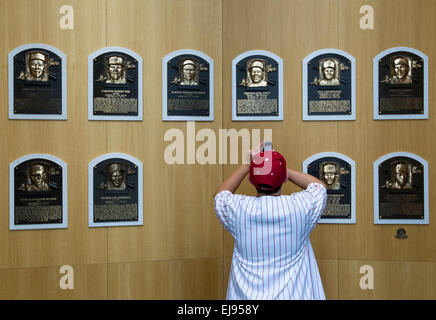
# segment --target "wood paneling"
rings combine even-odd
[[[284,155],[287,160],[287,166],[297,170],[302,170],[302,162],[307,158],[316,153],[328,151],[336,151],[338,147],[338,122],[302,122],[302,113],[301,62],[310,52],[324,48],[333,48],[338,46],[337,21],[337,1],[273,1],[266,7],[264,1],[254,1],[250,0],[236,1],[224,0],[223,5],[223,45],[224,49],[223,58],[223,100],[224,128],[237,128],[260,129],[263,136],[263,129],[273,129],[273,146]],[[284,72],[284,120],[277,122],[231,122],[231,62],[237,55],[250,50],[267,50],[283,58]],[[312,235],[312,242],[316,256],[325,259],[336,259],[338,254],[338,226],[321,225],[316,227]],[[245,180],[237,192],[249,194],[255,194],[255,189]],[[283,191],[288,193],[298,191],[297,187],[287,182]],[[224,175],[228,177],[234,166],[224,166]],[[226,244],[226,249],[232,246]]]
[[[26,154],[35,153],[47,153],[59,157],[68,164],[68,230],[9,231],[8,206],[8,183],[1,184],[1,216],[0,220],[2,249],[0,253],[0,268],[27,267],[84,263],[102,263],[107,261],[107,230],[89,230],[87,226],[87,163],[99,154],[106,153],[106,122],[93,123],[87,122],[87,57],[89,53],[105,45],[106,31],[105,27],[106,15],[105,1],[75,1],[75,30],[62,30],[59,26],[59,10],[64,1],[2,1],[2,31],[1,52],[2,58],[0,62],[2,70],[7,71],[7,53],[17,47],[27,43],[41,43],[53,46],[65,53],[67,57],[67,73],[68,121],[7,120],[7,85],[1,87],[2,106],[1,129],[7,141],[2,141],[4,153],[0,168],[3,177],[7,177],[9,163]],[[7,72],[2,72],[2,81],[7,84]]]
[[[338,295],[339,291],[338,286],[339,277],[338,268],[338,260],[323,260],[318,258],[317,263],[320,273],[326,298],[328,300],[335,300],[339,299]]]
[[[353,260],[339,260],[339,299],[375,299],[379,300],[408,299],[436,299],[436,293],[435,287],[436,280],[436,263],[432,262],[389,261],[379,261],[363,260],[359,261]],[[362,289],[360,285],[362,277],[367,276],[367,271],[360,273],[361,266],[372,266],[374,278],[374,284],[373,289]]]
[[[223,299],[222,274],[222,259],[194,259],[188,260],[152,261],[132,263],[119,263],[109,264],[109,278],[111,279],[108,291],[109,295],[109,299],[183,299]]]
[[[431,40],[434,36],[436,7],[433,1],[418,1],[412,7],[408,1],[344,1],[340,0],[339,5],[339,43],[341,48],[356,57],[357,118],[355,122],[340,122],[339,137],[340,151],[356,161],[357,224],[353,226],[340,226],[339,250],[341,259],[356,259],[436,261],[436,251],[435,226],[431,217],[433,216],[432,201],[436,196],[436,190],[432,188],[434,177],[432,166],[436,159],[436,151],[432,147],[436,121],[432,113],[435,106],[432,96],[436,86],[432,64],[436,57],[436,47]],[[404,241],[394,238],[399,225],[373,225],[373,162],[383,155],[399,151],[417,154],[429,162],[429,173],[430,225],[412,226],[403,226],[410,237]],[[405,46],[417,49],[425,53],[429,59],[429,120],[373,120],[372,85],[372,58],[382,51],[396,46]],[[370,5],[374,8],[375,24],[373,30],[361,30],[359,26],[360,15],[359,10],[362,5]]]
[[[436,5],[432,0],[419,0],[411,6],[409,0],[270,0],[267,5],[262,0],[148,0],[112,0],[74,1],[74,30],[63,30],[59,27],[60,7],[66,3],[62,0],[0,0],[0,92],[2,111],[0,115],[0,177],[7,182],[9,163],[28,153],[48,153],[63,159],[68,165],[68,230],[9,231],[8,202],[8,183],[0,184],[0,283],[0,298],[53,299],[216,299],[225,297],[234,240],[219,224],[213,211],[213,193],[218,184],[235,169],[235,165],[167,165],[162,154],[169,143],[163,140],[167,129],[178,128],[186,135],[186,122],[162,122],[161,59],[174,50],[193,49],[209,55],[215,62],[214,93],[215,121],[196,123],[196,131],[210,127],[217,135],[220,128],[273,129],[273,146],[285,155],[289,167],[300,170],[304,160],[314,154],[327,151],[342,153],[356,161],[357,221],[356,225],[317,225],[311,236],[327,299],[432,298],[436,296],[435,276],[436,242],[434,235],[432,199],[436,198],[433,184],[432,165],[436,159],[436,150],[432,148],[434,128],[432,92],[436,89],[436,79],[431,71],[436,52],[434,41]],[[7,55],[10,50],[27,43],[44,43],[55,47],[67,54],[68,100],[68,121],[9,120],[7,114]],[[372,163],[381,156],[395,150],[418,154],[429,162],[430,180],[430,226],[405,226],[409,237],[402,241],[394,237],[399,225],[373,225]],[[107,152],[124,152],[137,158],[144,163],[144,227],[87,228],[87,164],[96,157]],[[377,121],[372,119],[372,58],[381,51],[393,46],[411,46],[429,56],[429,120]],[[87,56],[104,46],[120,46],[133,50],[143,58],[143,122],[87,121]],[[353,121],[302,121],[301,60],[310,53],[323,48],[338,48],[356,57],[356,75],[357,120]],[[238,55],[249,50],[267,50],[281,57],[284,63],[284,120],[277,122],[231,122],[231,61]],[[59,265],[71,264],[75,271],[75,291],[59,290]],[[361,291],[359,269],[364,263],[374,266],[376,281],[374,291]],[[362,5],[374,6],[375,30],[361,30],[359,24]],[[256,190],[245,180],[237,192],[251,194]],[[286,193],[299,191],[296,186],[287,183],[283,188]]]
[[[213,193],[222,176],[222,167],[218,165],[169,165],[165,163],[163,155],[166,148],[170,143],[163,140],[166,130],[173,128],[181,129],[185,136],[185,146],[187,137],[186,122],[163,122],[161,108],[162,103],[161,66],[162,58],[171,52],[182,49],[191,49],[203,52],[214,60],[215,68],[215,122],[195,123],[196,131],[202,128],[210,128],[216,132],[221,122],[221,60],[222,52],[221,37],[221,1],[136,1],[108,1],[108,21],[126,20],[130,23],[108,23],[108,46],[120,46],[129,48],[142,56],[144,72],[144,121],[135,123],[108,122],[108,152],[124,152],[132,155],[144,162],[144,226],[136,228],[110,228],[109,233],[109,262],[214,257],[222,256],[222,232],[213,211]]]
[[[60,282],[64,274],[60,274],[60,266],[26,268],[0,269],[0,299],[34,299],[38,300],[47,299],[54,300],[63,299],[105,299],[107,296],[107,264],[89,264],[85,265],[72,265],[73,271],[73,289],[61,289]]]

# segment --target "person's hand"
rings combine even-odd
[[[264,141],[262,141],[258,146],[253,149],[251,149],[246,153],[245,158],[243,162],[245,164],[250,164],[253,158],[253,155],[259,154],[259,153],[264,151]]]

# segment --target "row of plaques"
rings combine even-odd
[[[67,164],[59,158],[45,154],[32,154],[20,158],[10,164],[10,230],[67,228]],[[130,226],[143,225],[143,169],[141,161],[129,155],[120,153],[110,153],[98,157],[88,164],[88,199],[89,227],[110,226]]]
[[[54,47],[42,44],[27,44],[13,50],[8,54],[9,68],[9,119],[67,119],[66,55]],[[142,120],[143,115],[142,104],[142,58],[131,50],[119,47],[105,47],[89,55],[88,60],[88,120]],[[382,52],[373,59],[374,119],[428,119],[428,57],[416,49],[405,47],[395,47]],[[309,54],[303,61],[303,120],[356,120],[355,86],[356,82],[355,58],[346,52],[335,49],[323,49]],[[213,121],[214,66],[212,58],[196,50],[179,50],[165,56],[162,61],[162,119],[166,121]],[[243,53],[232,61],[232,121],[283,120],[283,60],[269,51],[254,50]]]
[[[32,154],[20,158],[10,164],[10,230],[67,228],[67,164],[59,158],[44,154]],[[88,164],[88,181],[89,227],[108,226],[126,226],[143,225],[143,174],[142,163],[137,159],[129,155],[120,153],[110,153],[98,157]],[[386,155],[378,159],[374,164],[374,223],[379,224],[429,224],[428,207],[428,163],[420,157],[410,153],[399,152]],[[327,187],[327,204],[319,223],[340,223],[349,224],[356,223],[356,202],[355,161],[341,154],[329,152],[317,154],[304,161],[302,170],[323,181]]]

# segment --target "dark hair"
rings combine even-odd
[[[268,190],[260,188],[256,188],[257,192],[260,193],[266,194],[268,195],[273,194],[278,192],[282,186],[283,185],[281,185],[276,188],[272,190]],[[271,187],[267,185],[260,184],[259,187],[265,186],[266,187]]]

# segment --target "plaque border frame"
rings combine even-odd
[[[126,121],[143,121],[143,64],[142,57],[135,52],[129,49],[122,47],[114,46],[109,47],[104,47],[95,51],[88,55],[88,120],[93,120]],[[138,115],[136,116],[105,115],[93,115],[94,79],[93,60],[97,57],[105,53],[114,51],[124,53],[129,55],[133,57],[137,60],[138,66]]]
[[[271,52],[263,50],[251,50],[242,53],[236,57],[232,61],[232,121],[283,121],[284,118],[283,113],[283,59],[277,55]],[[275,60],[278,64],[278,80],[279,84],[278,91],[278,98],[279,102],[278,107],[278,116],[237,116],[237,104],[236,100],[237,94],[236,68],[236,64],[241,60],[248,57],[256,55],[260,55],[267,56]]]
[[[67,102],[68,104],[67,95],[67,57],[62,51],[52,46],[40,43],[28,43],[15,48],[8,53],[8,119],[43,120],[67,120]],[[61,114],[14,114],[14,56],[23,51],[34,48],[39,49],[37,48],[53,52],[61,58],[61,69],[62,75],[61,79],[62,83],[61,92],[62,97],[61,108]]]
[[[382,156],[375,161],[373,165],[373,170],[374,208],[374,224],[406,224],[410,225],[419,224],[429,224],[429,195],[428,184],[429,180],[428,173],[428,162],[420,156],[411,153],[405,152],[393,152]],[[393,157],[408,157],[413,159],[419,162],[423,165],[424,171],[424,219],[379,219],[379,190],[378,181],[379,179],[378,168],[381,163]]]
[[[326,218],[320,218],[318,223],[327,224],[356,224],[356,182],[355,184],[356,176],[355,161],[348,157],[342,154],[334,152],[324,152],[315,154],[304,160],[303,165],[303,172],[308,173],[307,170],[308,165],[314,161],[326,157],[335,157],[340,159],[346,162],[350,165],[351,181],[352,186],[351,189],[351,216],[349,219],[343,218],[334,218],[330,219]]]
[[[213,59],[204,53],[196,50],[188,49],[180,49],[172,52],[166,55],[162,60],[162,121],[214,121],[214,63]],[[196,55],[207,61],[209,64],[209,116],[168,116],[168,99],[167,95],[168,91],[168,81],[167,72],[168,62],[175,57],[186,54],[187,55]]]
[[[356,61],[355,57],[348,53],[342,50],[338,49],[330,48],[326,48],[315,51],[311,53],[304,58],[302,62],[302,109],[303,121],[323,121],[346,120],[356,120]],[[351,61],[351,82],[352,80],[351,89],[351,114],[347,115],[309,115],[307,106],[308,102],[308,76],[306,66],[309,61],[318,56],[324,54],[330,54],[328,53],[337,54],[343,56]]]
[[[428,56],[422,52],[416,49],[409,47],[392,47],[377,54],[373,59],[373,120],[389,120],[396,119],[394,120],[409,119],[428,119]],[[424,84],[423,87],[423,114],[395,114],[381,115],[377,112],[379,112],[379,80],[378,82],[379,75],[378,64],[380,59],[384,58],[387,55],[397,51],[404,51],[412,53],[419,56],[424,60],[423,77]]]
[[[67,170],[67,163],[61,159],[52,155],[33,153],[21,157],[17,159],[9,164],[9,230],[24,230],[47,229],[63,229],[68,228],[68,193],[67,186],[68,188],[67,177],[68,177]],[[16,225],[14,220],[15,214],[15,172],[14,174],[15,167],[24,162],[33,159],[43,159],[51,161],[62,167],[62,223],[36,224],[29,224],[21,225],[23,224]]]
[[[123,153],[108,153],[99,156],[88,163],[88,227],[102,227],[125,226],[143,226],[143,166],[142,162],[138,159],[130,155]],[[136,165],[138,169],[137,173],[138,175],[138,221],[105,222],[97,223],[93,221],[94,212],[93,208],[94,204],[94,167],[103,161],[113,158],[119,158],[130,161]]]

